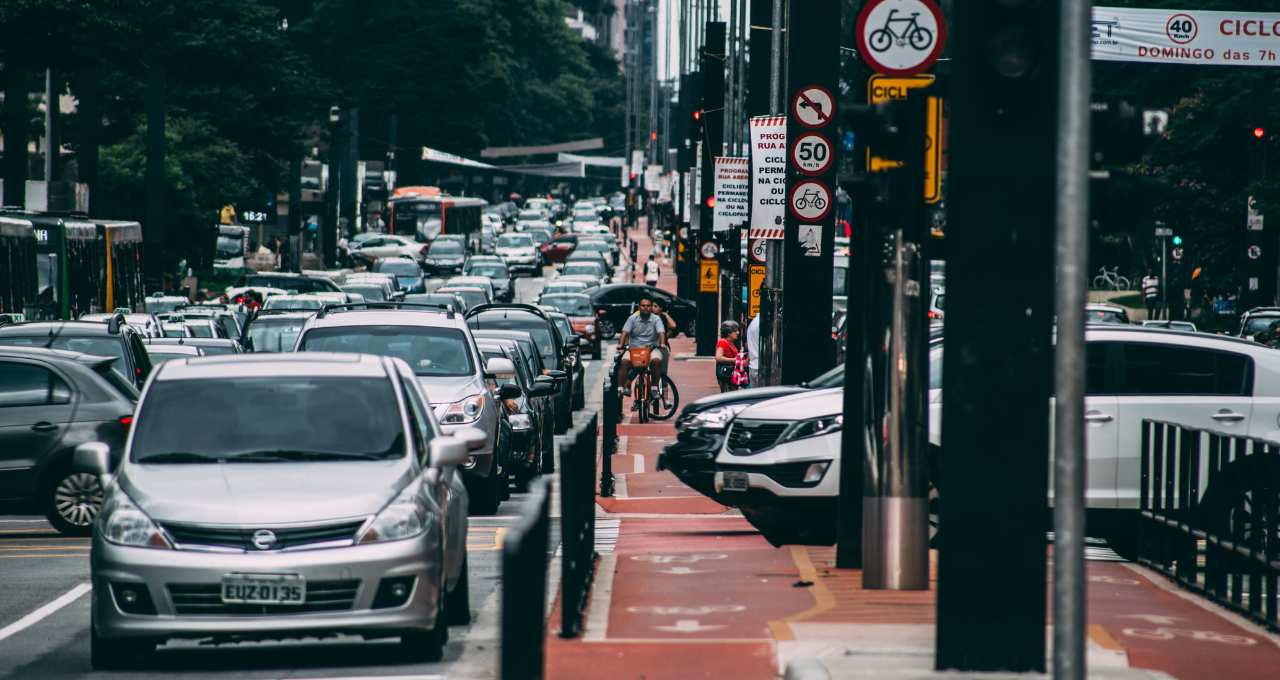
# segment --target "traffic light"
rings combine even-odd
[[[708,196],[705,201],[708,208],[714,209],[716,202],[715,196]]]
[[[1248,168],[1249,172],[1248,181],[1261,181],[1266,179],[1266,163],[1267,153],[1266,149],[1267,133],[1265,128],[1261,126],[1253,126],[1250,130],[1250,136],[1248,140]]]
[[[1172,238],[1172,243],[1175,247],[1183,245],[1183,238],[1179,235],[1174,235]]]
[[[1254,128],[1252,132],[1255,139],[1262,140],[1265,136],[1266,132],[1264,127],[1259,126]]]
[[[694,109],[692,112],[692,119],[695,124],[700,123],[702,117],[702,113],[701,109]]]

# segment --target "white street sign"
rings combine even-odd
[[[749,214],[748,206],[749,174],[748,158],[743,157],[714,157],[715,182],[714,187],[715,204],[714,208],[713,231],[725,231],[746,222]]]
[[[946,28],[941,9],[931,0],[882,0],[865,6],[858,16],[855,31],[861,57],[877,72],[892,75],[910,75],[928,69],[941,54],[946,34]]]
[[[759,116],[750,119],[751,142],[752,190],[750,213],[750,239],[783,239],[786,196],[786,116]]]
[[[822,225],[814,224],[802,224],[798,226],[799,241],[804,255],[815,257],[821,255],[822,230]]]

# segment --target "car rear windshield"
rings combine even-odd
[[[1280,320],[1280,316],[1253,316],[1246,323],[1240,334],[1243,336],[1249,336],[1258,334],[1269,329],[1272,324]]]
[[[553,307],[570,316],[592,316],[593,312],[590,300],[586,295],[557,295],[555,296],[548,296],[543,298],[541,304]]]
[[[402,358],[420,376],[456,377],[475,374],[474,364],[467,338],[460,330],[453,328],[407,326],[351,326],[313,329],[306,334],[299,346],[300,351],[363,353]]]
[[[292,351],[294,344],[305,322],[303,318],[282,318],[260,317],[250,324],[248,334],[253,352],[283,352]]]
[[[271,376],[267,377],[155,381],[141,407],[131,449],[131,460],[136,463],[269,462],[304,462],[393,459],[405,455],[402,428],[395,396],[388,380],[368,378],[298,377]],[[218,414],[219,427],[209,427],[208,414]]]
[[[108,366],[96,366],[92,369],[98,375],[109,385],[112,391],[124,397],[132,402],[136,402],[139,397],[139,392],[135,386],[117,371]]]
[[[406,259],[396,259],[392,260],[386,260],[379,262],[375,268],[377,272],[387,273],[403,277],[412,277],[421,274],[421,270],[416,262]]]
[[[334,287],[326,280],[302,277],[291,277],[265,276],[247,276],[243,285],[249,287],[272,287],[287,290],[294,290],[305,293],[309,292],[332,291]]]
[[[323,306],[323,302],[318,299],[291,299],[274,296],[268,299],[264,305],[264,309],[271,310],[318,310]]]
[[[359,294],[367,301],[376,301],[380,302],[386,300],[385,290],[378,286],[350,285],[343,286],[343,291]]]
[[[112,357],[116,359],[110,366],[118,373],[126,377],[128,369],[125,357],[123,342],[116,336],[71,336],[60,334],[51,338],[47,336],[10,336],[0,337],[0,345],[28,347],[41,347],[51,349],[65,350],[106,357]]]
[[[435,256],[448,256],[461,255],[465,252],[463,246],[454,240],[437,240],[429,247],[428,254]]]
[[[489,278],[508,278],[509,274],[505,265],[498,263],[482,263],[470,266],[466,271],[467,275],[482,276]]]
[[[478,319],[474,318],[469,321],[473,328],[505,330],[516,330],[530,332],[540,354],[548,365],[553,365],[555,361],[555,343],[549,326],[546,321],[535,318],[525,318],[521,316],[501,316],[497,314],[482,314]]]
[[[598,276],[602,270],[602,266],[596,263],[590,262],[579,261],[566,264],[561,274],[565,276],[576,275],[581,275]]]
[[[532,237],[526,234],[504,234],[498,238],[496,247],[501,248],[512,248],[527,247],[533,245]]]

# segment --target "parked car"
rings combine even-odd
[[[96,476],[75,471],[72,466],[73,451],[79,444],[95,440],[105,444],[111,459],[120,458],[132,423],[138,391],[134,384],[112,368],[120,359],[115,357],[44,348],[0,346],[0,495],[2,499],[32,501],[56,529],[65,534],[85,536],[91,533],[93,521],[101,509],[103,488]]]
[[[146,352],[141,332],[126,323],[122,313],[106,324],[64,321],[30,322],[0,326],[0,346],[37,347],[62,350],[115,358],[111,367],[140,390],[151,371],[152,366]]]
[[[76,469],[110,479],[92,542],[90,656],[95,669],[125,669],[144,662],[156,645],[172,638],[205,638],[229,635],[239,639],[302,637],[335,630],[368,638],[397,637],[406,656],[438,661],[451,624],[469,621],[466,491],[456,470],[484,437],[474,432],[444,435],[410,369],[403,361],[367,355],[304,354],[198,359],[161,365],[140,399],[136,428],[118,465],[111,464],[107,445],[89,442],[76,448]],[[209,427],[208,414],[216,414],[223,427]]]
[[[518,490],[527,491],[529,481],[554,467],[554,407],[552,403],[556,390],[555,381],[549,377],[532,375],[520,354],[521,350],[515,341],[490,338],[477,339],[478,347],[486,359],[503,358],[511,360],[516,370],[512,375],[494,381],[494,392],[507,413],[511,429],[510,450],[511,476]]]
[[[370,269],[373,272],[394,275],[400,289],[406,293],[426,293],[426,283],[422,268],[416,260],[406,257],[394,257],[392,258],[382,258],[374,262]],[[430,260],[430,251],[426,259]]]
[[[407,363],[430,400],[430,406],[447,434],[466,428],[477,428],[487,437],[484,445],[473,452],[464,466],[464,475],[472,500],[472,510],[479,514],[494,514],[508,491],[507,471],[503,469],[501,457],[509,443],[501,437],[498,408],[485,380],[512,374],[514,367],[508,362],[482,359],[462,314],[418,309],[398,309],[395,304],[327,308],[309,319],[299,333],[295,347],[298,352],[352,352],[397,357]]]
[[[559,371],[564,381],[558,384],[556,407],[556,433],[566,432],[571,422],[573,383],[569,380],[573,369],[565,339],[544,311],[532,305],[514,304],[491,304],[474,308],[467,312],[467,322],[473,330],[509,330],[524,331],[531,334],[544,365],[548,369]]]
[[[572,410],[578,410],[585,407],[585,369],[581,356],[580,338],[573,332],[572,325],[567,315],[553,308],[542,307],[543,310],[555,325],[560,334],[566,341],[564,347],[568,360],[572,390]]]
[[[373,238],[363,241],[350,251],[350,256],[354,263],[369,265],[381,258],[400,256],[405,256],[411,258],[416,262],[422,262],[428,249],[426,245],[418,242],[410,236],[391,234],[381,234]]]
[[[634,310],[641,296],[646,295],[661,303],[677,324],[678,329],[669,329],[668,335],[673,338],[678,330],[691,338],[697,333],[695,324],[697,309],[693,302],[677,297],[659,288],[642,284],[626,283],[619,283],[599,287],[589,293],[598,318],[597,330],[604,339],[612,339]]]

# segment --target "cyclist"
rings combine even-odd
[[[623,325],[618,346],[620,355],[615,384],[624,389],[630,363],[622,353],[623,349],[650,348],[650,358],[648,368],[653,376],[653,384],[659,384],[664,373],[665,359],[661,347],[666,345],[666,328],[661,318],[654,313],[652,297],[642,296],[639,301],[638,311],[632,314]],[[633,410],[639,410],[639,403],[633,403]]]

